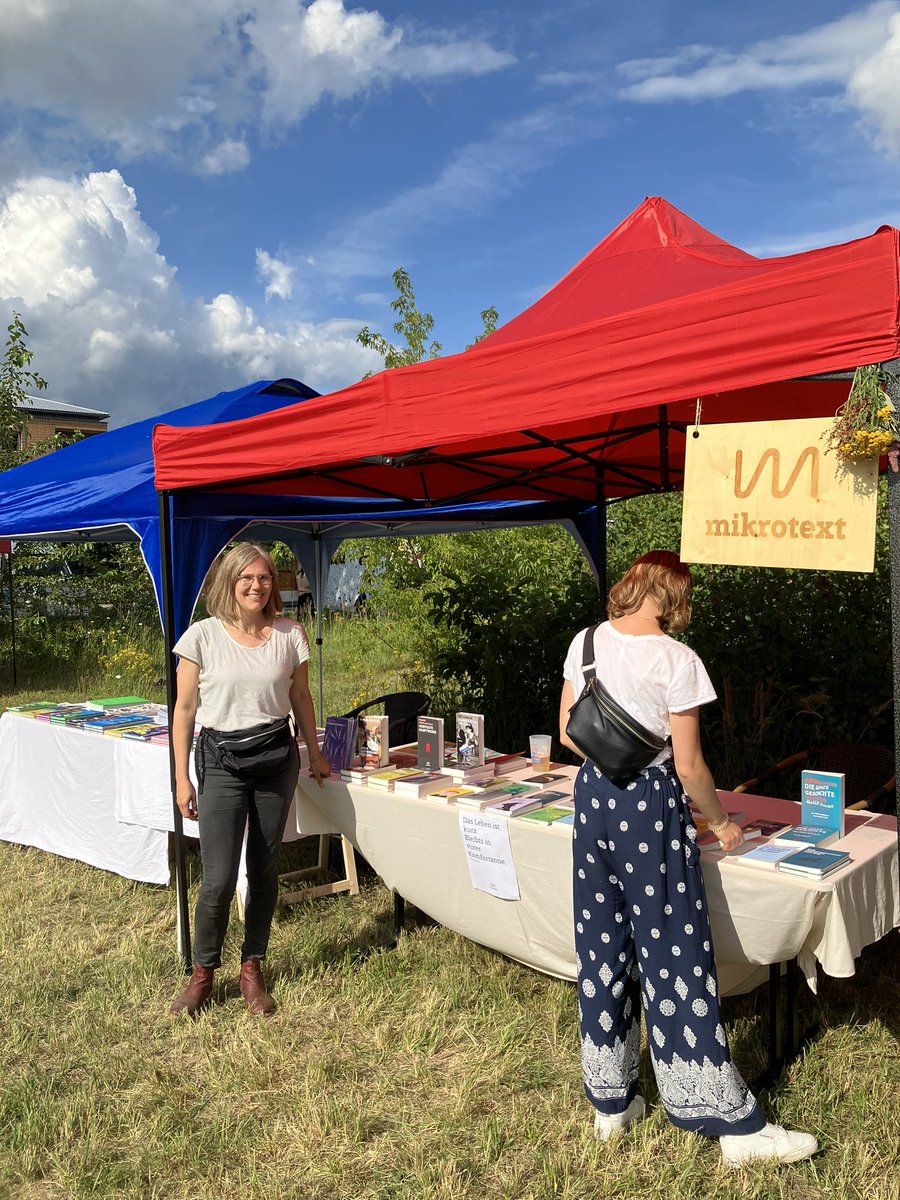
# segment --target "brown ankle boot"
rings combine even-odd
[[[200,1010],[208,1001],[212,991],[214,974],[214,968],[208,968],[195,964],[192,974],[187,986],[171,1005],[169,1013],[178,1014],[184,1012],[193,1017],[197,1015]]]
[[[275,1011],[275,1004],[267,992],[261,969],[259,959],[251,959],[242,963],[240,974],[240,990],[249,1011],[256,1015],[269,1015]]]

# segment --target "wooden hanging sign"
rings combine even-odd
[[[681,558],[688,562],[870,572],[874,569],[878,462],[874,459],[842,464],[834,452],[826,453],[826,436],[832,425],[831,417],[783,421],[691,426],[687,429],[682,527]]]

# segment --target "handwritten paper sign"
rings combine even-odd
[[[827,453],[825,436],[833,424],[830,417],[687,427],[681,557],[688,562],[872,572],[874,563],[878,463],[874,460],[842,464],[833,452]]]
[[[488,817],[480,813],[459,810],[459,827],[467,857],[472,885],[475,889],[483,891],[502,899],[517,900],[521,897],[510,846],[508,823],[504,818]]]

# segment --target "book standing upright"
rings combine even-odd
[[[456,735],[457,761],[460,766],[481,766],[485,764],[484,723],[484,715],[466,712],[456,712]]]
[[[801,825],[825,830],[839,838],[843,836],[845,831],[844,813],[845,809],[845,775],[841,773],[812,770],[802,770],[801,775]]]

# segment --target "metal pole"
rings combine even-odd
[[[596,467],[596,503],[595,512],[597,547],[598,590],[602,606],[605,612],[608,588],[608,543],[607,510],[602,466]]]
[[[10,611],[11,651],[12,678],[13,686],[17,687],[16,627],[14,600],[12,545],[7,553],[8,575],[8,584]]]
[[[166,671],[166,690],[169,727],[171,732],[176,692],[175,667],[173,650],[174,642],[174,605],[169,492],[160,492],[158,498],[161,564],[161,581],[163,608],[163,625]],[[173,741],[170,735],[168,748],[173,816],[178,945],[186,973],[190,972],[192,964],[190,924],[182,815],[176,801],[176,773]]]
[[[316,531],[313,535],[315,551],[316,605],[316,643],[318,655],[318,725],[324,725],[323,673],[323,604],[324,598],[322,593],[323,583],[323,577],[321,557],[323,544],[321,531]]]
[[[888,507],[890,571],[893,683],[893,699],[895,759],[900,748],[900,443],[894,442],[887,454]],[[888,393],[895,407],[900,411],[900,390],[889,376]],[[900,866],[900,821],[898,821],[898,866]],[[896,360],[889,364],[890,368],[895,369]]]

